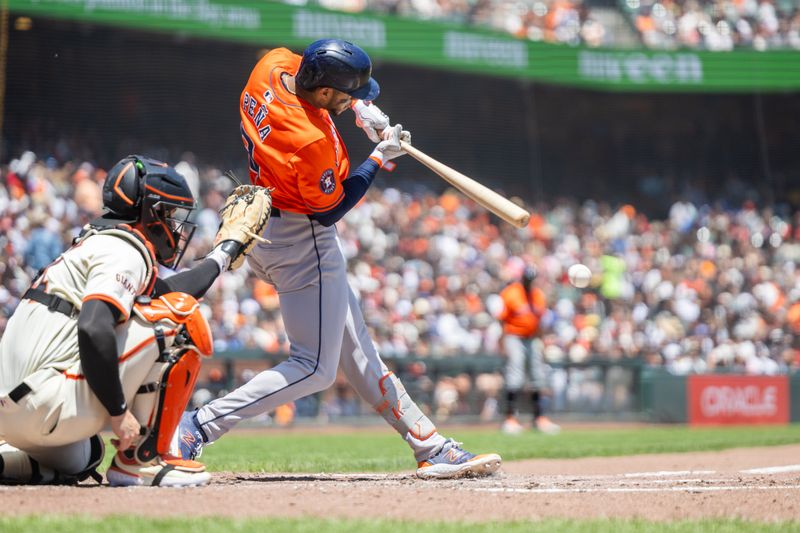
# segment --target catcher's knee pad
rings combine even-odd
[[[212,352],[212,339],[208,323],[199,310],[199,304],[192,296],[182,293],[170,293],[144,305],[135,306],[134,311],[138,317],[158,325],[171,324],[179,329],[170,346],[165,340],[159,361],[152,369],[148,380],[139,388],[134,413],[145,428],[145,434],[136,447],[135,458],[144,464],[169,451],[170,441],[189,402],[200,370],[202,356],[210,356]],[[154,395],[149,401],[139,401],[144,395]]]
[[[5,442],[0,441],[0,484],[40,484],[49,483],[55,478],[56,474],[54,470],[50,469],[42,469],[37,461],[36,461],[25,452]]]
[[[378,383],[382,397],[382,401],[374,409],[393,427],[402,435],[408,434],[419,440],[425,440],[436,432],[436,428],[427,416],[423,414],[407,393],[401,381],[391,371],[382,377]]]
[[[103,440],[96,435],[88,439],[90,450],[88,461],[80,472],[64,472],[41,464],[25,452],[7,443],[0,441],[0,484],[6,483],[43,485],[47,484],[72,485],[91,477],[99,482],[103,479],[96,470],[103,460],[105,448]]]
[[[0,485],[8,484],[49,485],[53,484],[64,485],[74,485],[90,476],[97,478],[96,469],[102,460],[104,450],[103,443],[96,435],[91,442],[92,446],[89,463],[83,471],[76,473],[63,473],[51,467],[41,464],[27,453],[5,442],[0,441]]]

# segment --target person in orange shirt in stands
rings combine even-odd
[[[524,428],[517,418],[516,404],[526,382],[526,362],[529,366],[532,391],[532,406],[535,428],[543,433],[554,434],[560,432],[560,427],[544,415],[544,400],[548,391],[542,354],[536,339],[539,332],[540,320],[546,309],[547,302],[544,292],[534,285],[537,273],[534,266],[529,266],[524,271],[520,280],[513,282],[504,288],[500,295],[503,305],[497,317],[503,323],[503,347],[507,360],[505,370],[506,400],[506,418],[502,426],[502,432],[510,434],[519,434]]]

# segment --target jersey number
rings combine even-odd
[[[254,155],[255,144],[253,142],[247,134],[242,123],[240,123],[240,131],[245,148],[248,154],[249,165],[249,169],[251,174],[251,180],[259,176],[260,169],[255,160]]]

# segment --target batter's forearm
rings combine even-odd
[[[345,180],[341,183],[344,189],[344,197],[341,203],[333,209],[327,212],[312,215],[313,218],[318,221],[324,226],[331,226],[337,222],[351,209],[361,200],[373,181],[380,167],[377,162],[371,159],[367,159]]]
[[[81,366],[88,385],[111,416],[121,415],[127,408],[119,373],[115,325],[119,316],[115,316],[116,309],[101,300],[91,300],[84,303],[78,319],[78,338]]]

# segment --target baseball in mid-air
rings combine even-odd
[[[577,263],[568,268],[568,279],[573,286],[579,288],[584,288],[588,286],[591,279],[591,272],[588,267],[583,264]]]

